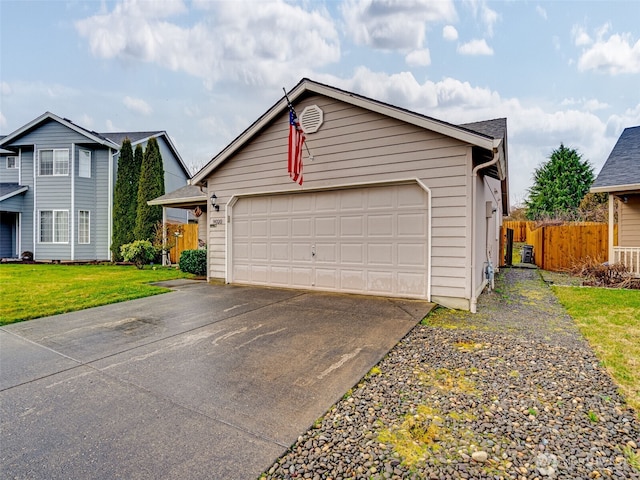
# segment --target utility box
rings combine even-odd
[[[522,251],[522,263],[534,263],[534,259],[533,246],[531,245],[524,245]]]

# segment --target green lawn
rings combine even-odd
[[[51,315],[79,310],[96,306],[149,296],[169,291],[168,289],[152,285],[148,283],[178,278],[190,278],[194,276],[175,269],[158,267],[154,270],[150,267],[140,270],[132,266],[100,265],[15,264],[14,264],[0,264],[0,325]]]
[[[567,287],[553,286],[554,291],[561,302],[575,321],[603,364],[615,379],[627,401],[636,411],[640,418],[640,290],[611,289],[582,287]]]

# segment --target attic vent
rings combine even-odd
[[[309,134],[317,132],[323,123],[323,111],[316,105],[313,105],[305,107],[300,116],[300,124],[305,133]]]

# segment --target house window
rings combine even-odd
[[[8,156],[10,157],[6,157],[6,168],[9,169],[17,169],[18,167],[18,161],[16,156]]]
[[[78,244],[90,244],[90,212],[86,210],[80,210],[78,213]]]
[[[39,212],[40,214],[40,243],[68,243],[69,239],[69,212],[65,210],[44,210]]]
[[[91,178],[91,151],[85,150],[79,150],[79,169],[78,173],[79,177],[87,178]]]
[[[69,149],[54,149],[50,150],[39,150],[39,176],[59,176],[68,175],[69,171]]]

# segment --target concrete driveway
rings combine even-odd
[[[265,469],[396,344],[432,307],[430,303],[408,300],[305,292],[301,291],[208,284],[183,280],[171,284],[176,290],[168,294],[0,327],[0,478],[56,479],[65,478],[127,479],[254,479]]]

